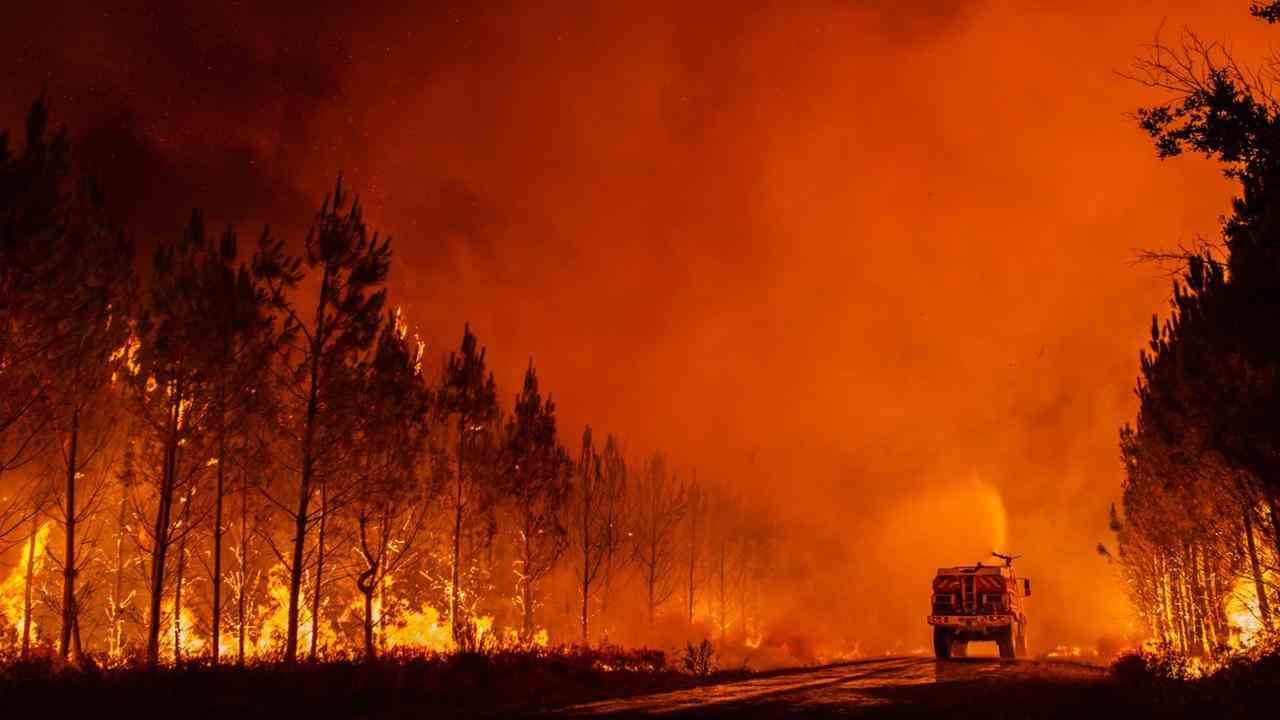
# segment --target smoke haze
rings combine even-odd
[[[361,194],[370,223],[395,238],[391,295],[438,356],[455,347],[467,320],[488,348],[506,404],[531,356],[556,399],[565,442],[573,444],[584,424],[621,436],[634,456],[663,447],[681,471],[722,480],[774,518],[791,583],[769,598],[773,632],[830,633],[876,651],[926,646],[929,585],[935,567],[977,561],[992,549],[1024,554],[1019,567],[1034,580],[1034,644],[1085,643],[1125,632],[1130,614],[1116,575],[1094,551],[1122,479],[1116,429],[1133,414],[1137,351],[1170,288],[1160,269],[1132,264],[1134,251],[1214,235],[1230,189],[1213,167],[1195,158],[1162,165],[1126,112],[1157,97],[1117,75],[1159,27],[1231,38],[1243,59],[1266,47],[1241,2],[1061,3],[853,0],[809,3],[510,4],[432,3],[431,8],[305,3],[294,11],[175,3],[87,10],[82,3],[33,3],[1,31],[4,127],[18,128],[25,105],[43,87],[143,247],[178,233],[192,205],[252,238],[264,222],[296,242],[338,170]]]

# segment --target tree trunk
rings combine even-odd
[[[694,612],[695,573],[696,555],[697,507],[695,507],[690,514],[690,546],[688,576],[687,617],[687,621],[689,625],[693,625]]]
[[[364,623],[363,631],[366,660],[371,661],[376,658],[376,652],[374,644],[373,631],[373,610],[372,599],[374,587],[371,582],[367,587],[362,587],[361,591],[364,597]]]
[[[1277,507],[1277,503],[1275,495],[1268,490],[1265,494],[1268,502],[1269,515],[1272,527],[1272,536],[1276,557],[1280,561],[1280,508]]]
[[[1189,608],[1190,603],[1186,593],[1185,571],[1180,556],[1174,556],[1172,559],[1176,574],[1171,579],[1175,597],[1176,615],[1180,648],[1183,655],[1189,654],[1192,647],[1191,616]]]
[[[1168,631],[1166,619],[1166,600],[1164,590],[1164,580],[1158,556],[1152,556],[1151,563],[1152,595],[1154,603],[1152,622],[1154,632],[1162,645],[1168,644]]]
[[[588,633],[588,617],[589,595],[591,576],[591,539],[590,526],[591,494],[592,490],[589,485],[588,471],[584,462],[582,486],[581,490],[583,501],[581,522],[580,526],[582,546],[583,561],[581,581],[581,631],[582,643],[584,647],[589,644]]]
[[[174,646],[174,665],[180,664],[182,660],[181,634],[182,634],[181,612],[187,553],[187,541],[189,534],[188,522],[189,522],[192,494],[189,489],[184,502],[181,521],[183,530],[179,544],[175,582],[175,590],[173,612]]]
[[[109,654],[113,656],[117,655],[121,652],[123,643],[124,613],[125,604],[122,598],[124,583],[124,543],[128,514],[128,496],[127,487],[122,486],[115,545],[114,584],[111,598],[112,606],[112,625],[110,631]]]
[[[1189,571],[1190,590],[1192,613],[1192,626],[1194,638],[1193,655],[1198,656],[1203,655],[1206,649],[1208,639],[1206,629],[1207,619],[1204,598],[1204,590],[1195,546],[1188,542],[1185,547],[1185,563]]]
[[[581,591],[581,634],[584,647],[589,644],[588,626],[590,583],[590,569],[589,550],[586,539],[584,542],[584,562]]]
[[[314,582],[313,601],[311,617],[311,633],[309,655],[314,661],[317,654],[322,592],[322,578],[325,556],[325,532],[327,520],[327,482],[322,480],[320,487],[321,497],[320,517],[319,522],[316,567]]]
[[[327,266],[322,275],[313,339],[310,345],[308,398],[302,444],[301,472],[298,505],[295,522],[286,634],[285,663],[296,663],[299,619],[299,605],[302,577],[302,567],[308,523],[308,513],[314,469],[314,445],[319,406],[319,366],[324,349],[325,325],[324,321],[328,298],[330,273]]]
[[[720,640],[722,648],[725,644],[727,631],[726,562],[727,549],[725,546],[725,541],[721,540],[719,556],[719,620]]]
[[[377,643],[385,653],[387,649],[387,619],[388,615],[387,608],[387,575],[384,571],[378,581],[378,589],[380,597],[380,611],[378,614],[378,634]]]
[[[218,449],[213,536],[213,565],[211,583],[212,598],[211,609],[211,632],[212,638],[211,661],[214,666],[219,663],[221,639],[222,557],[224,481],[226,456],[225,417],[220,422]]]
[[[523,534],[523,544],[522,571],[519,584],[521,596],[522,616],[521,640],[526,643],[531,642],[533,634],[533,595],[531,585],[532,576],[531,557],[531,530],[526,522]]]
[[[1212,655],[1216,656],[1218,652],[1226,643],[1224,606],[1222,600],[1225,594],[1222,590],[1219,581],[1218,564],[1216,554],[1211,544],[1206,549],[1202,550],[1200,555],[1204,578],[1204,593],[1206,609],[1207,627],[1209,631],[1209,648]]]
[[[164,586],[164,573],[168,547],[173,493],[176,471],[180,392],[180,384],[175,383],[175,391],[170,402],[169,428],[166,439],[165,455],[153,539],[150,585],[147,662],[153,666],[159,662],[159,641],[161,617],[161,603]]]
[[[295,521],[287,619],[285,652],[284,661],[288,663],[295,663],[297,658],[298,624],[299,620],[299,599],[302,577],[302,568],[307,530],[309,504],[311,491],[313,427],[316,401],[313,381],[312,397],[308,405],[308,417],[307,426],[304,432],[303,457],[298,506],[295,517]]]
[[[29,656],[32,602],[32,589],[36,543],[39,527],[38,519],[40,514],[36,513],[32,515],[32,525],[27,547],[24,589],[22,639],[21,655],[24,660]]]
[[[66,461],[65,514],[65,530],[64,573],[59,654],[62,659],[67,659],[71,649],[71,637],[76,618],[75,582],[76,576],[76,557],[75,536],[77,516],[76,499],[76,491],[78,464],[78,437],[80,412],[78,406],[73,410],[68,440]]]
[[[1269,599],[1255,542],[1252,517],[1254,508],[1246,506],[1243,513],[1243,522],[1251,570],[1258,602],[1259,615],[1264,627],[1270,630],[1272,625]]]
[[[655,618],[655,596],[656,574],[656,557],[651,557],[652,562],[649,566],[649,571],[647,580],[648,604],[648,617],[650,629],[652,629]]]
[[[463,509],[464,453],[465,422],[460,414],[458,428],[459,432],[457,454],[457,486],[455,505],[455,519],[453,537],[453,554],[451,596],[450,603],[450,618],[452,632],[455,642],[459,641],[461,629],[459,622],[460,546],[461,540]]]
[[[237,664],[242,666],[245,662],[246,616],[246,591],[249,580],[247,569],[247,478],[242,476],[240,492],[241,498],[241,532],[239,554],[240,578],[237,601],[237,616],[238,638]]]
[[[599,628],[598,633],[602,638],[602,642],[606,639],[609,630],[608,619],[609,603],[612,586],[613,560],[613,549],[607,549],[604,561],[604,566],[600,599]]]

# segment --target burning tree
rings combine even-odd
[[[1156,42],[1134,76],[1145,85],[1173,95],[1170,101],[1138,110],[1139,125],[1151,136],[1162,159],[1193,151],[1217,159],[1242,189],[1223,228],[1224,248],[1208,246],[1175,255],[1184,268],[1174,287],[1170,315],[1163,323],[1154,318],[1149,346],[1141,355],[1138,418],[1120,432],[1126,471],[1122,514],[1113,514],[1112,525],[1119,539],[1119,558],[1140,613],[1159,642],[1191,654],[1216,653],[1272,626],[1276,595],[1273,575],[1266,569],[1280,563],[1280,397],[1280,345],[1274,330],[1280,315],[1280,105],[1273,96],[1274,70],[1253,71],[1244,69],[1221,47],[1188,34],[1180,48]],[[1280,18],[1275,2],[1253,5],[1254,14],[1270,23]]]
[[[60,339],[49,335],[56,326],[56,312],[47,313],[47,302],[56,299],[43,284],[55,274],[59,253],[47,250],[58,247],[65,221],[69,160],[69,146],[64,128],[49,136],[47,105],[43,96],[32,103],[26,122],[25,147],[17,156],[10,149],[8,132],[0,134],[0,474],[20,467],[35,456],[48,436],[45,431],[48,419],[45,409],[48,376],[39,365],[47,347]],[[24,525],[28,508],[8,504],[0,518],[0,540]]]
[[[112,430],[120,419],[112,384],[122,370],[124,349],[129,336],[134,282],[132,246],[108,223],[96,183],[85,180],[65,207],[59,232],[44,249],[52,263],[43,270],[49,274],[48,294],[31,330],[48,341],[33,359],[44,389],[42,413],[58,450],[46,457],[53,472],[63,479],[54,485],[55,518],[63,527],[63,552],[57,561],[64,575],[59,606],[61,621],[58,650],[63,659],[80,646],[79,610],[82,598],[76,581],[87,561],[83,554],[87,538],[77,535],[82,524],[94,515],[107,482]]]
[[[384,283],[389,270],[391,253],[388,241],[368,233],[358,199],[349,204],[339,176],[333,195],[327,196],[305,240],[305,266],[320,274],[314,312],[309,324],[301,318],[289,296],[302,277],[297,260],[261,258],[255,267],[270,289],[270,298],[287,320],[287,336],[300,339],[283,354],[299,408],[294,418],[294,437],[298,444],[298,475],[295,505],[285,510],[293,524],[291,557],[287,563],[289,585],[285,651],[286,663],[297,660],[299,605],[308,532],[313,522],[320,521],[321,537],[317,547],[317,575],[323,569],[323,524],[327,510],[323,495],[323,473],[332,472],[332,456],[342,437],[334,410],[342,404],[335,394],[340,394],[355,354],[368,348],[376,336],[385,299]],[[322,491],[322,507],[318,513],[310,505],[318,489]],[[320,578],[315,579],[316,610],[319,606]]]
[[[687,524],[687,582],[685,588],[685,595],[687,610],[687,623],[692,624],[694,620],[694,611],[696,595],[700,581],[699,574],[701,564],[708,505],[707,489],[697,483],[696,476],[688,489],[688,506],[686,514]]]
[[[561,520],[568,494],[572,462],[557,438],[554,402],[549,395],[545,402],[540,395],[536,373],[531,361],[525,373],[523,388],[515,400],[514,411],[505,428],[505,492],[512,506],[514,525],[511,535],[516,556],[517,602],[522,614],[521,641],[530,642],[533,636],[538,583],[550,573],[566,548],[567,534]]]
[[[450,603],[450,619],[454,640],[459,640],[466,631],[460,622],[461,554],[465,521],[472,505],[482,504],[487,490],[484,473],[478,455],[484,451],[484,441],[492,435],[491,425],[498,413],[496,391],[493,374],[486,369],[485,352],[467,326],[458,352],[451,353],[445,366],[438,409],[446,423],[453,417],[455,425],[456,462],[453,472],[454,477],[451,581],[449,585]]]
[[[646,592],[648,620],[651,627],[658,608],[670,598],[678,586],[676,571],[679,565],[677,528],[687,509],[687,487],[668,471],[665,458],[656,452],[646,463],[643,471],[635,486],[632,554],[642,574]]]
[[[149,469],[138,474],[144,482],[135,484],[135,488],[150,487],[154,518],[145,543],[151,566],[150,573],[147,660],[154,665],[159,659],[159,636],[163,620],[162,601],[171,546],[179,545],[178,578],[185,567],[185,542],[200,514],[192,516],[197,480],[208,469],[212,455],[205,429],[214,395],[213,377],[219,368],[216,351],[209,342],[208,319],[222,311],[215,306],[232,298],[205,294],[203,279],[211,266],[221,264],[221,248],[211,245],[205,235],[202,215],[196,211],[180,241],[163,244],[156,250],[152,283],[136,324],[136,339],[127,352],[126,361],[133,372],[129,383],[143,435],[141,446]],[[179,624],[181,581],[175,589],[174,627]],[[140,505],[134,512],[140,518],[148,512]]]
[[[601,590],[599,580],[604,582],[606,595],[610,573],[625,534],[622,530],[622,506],[626,495],[625,466],[612,435],[607,438],[603,456],[594,449],[591,427],[587,426],[583,433],[582,446],[575,472],[576,481],[570,502],[570,520],[575,554],[574,563],[575,578],[581,591],[580,603],[581,639],[585,645],[589,639],[590,604],[594,595]]]
[[[71,188],[70,147],[63,128],[49,136],[47,106],[43,96],[32,103],[28,116],[23,154],[10,153],[6,134],[0,134],[0,477],[46,455],[55,445],[60,448],[65,481],[59,505],[67,540],[64,556],[64,625],[74,622],[75,526],[88,511],[77,506],[74,485],[85,457],[101,449],[100,437],[82,447],[82,429],[92,433],[111,424],[102,413],[112,405],[104,400],[126,332],[133,279],[132,246],[106,219],[100,187],[90,178],[81,179]],[[31,488],[10,495],[11,503],[0,506],[0,543],[25,524],[32,511]]]
[[[428,452],[428,424],[432,398],[421,371],[423,346],[411,344],[397,313],[385,323],[374,352],[363,368],[362,378],[365,385],[361,461],[354,501],[359,555],[364,564],[354,579],[364,602],[363,632],[365,657],[372,660],[376,655],[374,639],[374,593],[403,564],[420,535],[433,490],[424,474]],[[384,604],[381,613],[389,612]]]
[[[612,603],[628,596],[646,604],[650,620],[683,584],[694,607],[704,544],[715,545],[717,525],[701,512],[703,494],[684,487],[656,453],[633,482],[618,439],[610,435],[599,450],[587,429],[576,465],[559,441],[554,404],[530,363],[509,415],[503,415],[485,353],[468,327],[437,379],[422,373],[423,347],[410,339],[399,314],[383,314],[390,247],[366,230],[358,203],[349,200],[340,181],[317,214],[300,258],[264,229],[250,263],[243,262],[236,233],[207,234],[203,214],[195,211],[179,237],[158,245],[146,276],[137,281],[128,241],[113,229],[102,196],[91,182],[72,187],[66,135],[49,132],[43,100],[33,105],[21,154],[0,141],[0,473],[6,504],[0,508],[0,552],[23,542],[17,566],[0,581],[1,644],[29,649],[52,644],[68,658],[100,648],[116,662],[141,649],[150,665],[200,655],[218,664],[235,644],[237,661],[275,655],[295,662],[308,619],[313,658],[323,631],[326,645],[375,657],[379,647],[467,648],[534,639],[539,619],[550,633],[562,630],[537,609],[554,598],[586,642],[593,622],[608,636]],[[747,612],[746,575],[763,567],[737,560],[740,610]],[[519,619],[499,627],[513,594]],[[492,581],[511,561],[516,583]],[[1263,574],[1271,562],[1266,548],[1257,548]],[[1257,533],[1264,517],[1249,516]],[[450,629],[439,621],[447,605]],[[559,562],[572,546],[573,563]]]
[[[601,593],[600,613],[604,631],[608,631],[607,623],[609,602],[616,577],[630,563],[629,542],[631,535],[630,491],[626,461],[618,441],[613,435],[608,435],[601,459],[603,481],[602,506],[603,523],[600,548],[603,556],[603,573]]]

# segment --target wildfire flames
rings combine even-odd
[[[31,543],[24,543],[22,553],[18,561],[0,586],[0,638],[5,638],[13,645],[20,646],[22,642],[24,621],[26,617],[27,597],[27,575],[29,565],[33,575],[41,572],[45,565],[45,550],[49,537],[50,525],[46,523],[41,526]],[[39,637],[40,628],[32,615],[29,629],[32,638]]]
[[[1241,579],[1236,584],[1228,602],[1227,611],[1228,619],[1233,629],[1231,644],[1238,649],[1245,649],[1252,646],[1258,641],[1263,630],[1256,587],[1252,581]]]

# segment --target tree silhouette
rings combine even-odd
[[[567,534],[562,521],[568,495],[572,461],[557,439],[554,401],[549,395],[544,402],[539,391],[537,375],[531,360],[525,374],[522,390],[516,398],[513,412],[505,431],[505,492],[513,506],[514,527],[512,535],[516,557],[517,599],[522,615],[521,640],[531,641],[534,631],[534,615],[537,603],[537,586],[552,570],[566,548]]]
[[[125,359],[131,369],[130,386],[146,444],[144,448],[153,470],[142,475],[154,492],[154,512],[146,550],[151,560],[149,598],[147,661],[154,665],[159,660],[159,635],[163,621],[161,605],[170,550],[176,542],[182,549],[192,527],[190,503],[197,481],[207,468],[210,454],[205,429],[215,393],[210,371],[216,364],[217,349],[208,336],[208,318],[221,312],[215,307],[232,299],[203,293],[202,278],[221,250],[206,239],[202,213],[195,211],[181,239],[161,245],[154,255],[152,281],[136,322],[136,338]],[[181,504],[178,517],[174,515],[174,503]]]
[[[451,352],[444,370],[439,408],[446,421],[453,417],[456,430],[456,462],[453,473],[454,477],[452,552],[450,595],[450,620],[455,641],[464,631],[460,615],[461,550],[464,522],[473,495],[483,488],[483,478],[474,465],[468,466],[469,452],[479,445],[497,414],[496,389],[492,373],[486,369],[484,348],[479,347],[475,337],[466,325],[460,348],[457,352]]]
[[[1159,156],[1166,159],[1190,151],[1216,159],[1241,189],[1223,226],[1225,258],[1208,249],[1184,255],[1167,320],[1153,319],[1150,343],[1140,356],[1138,417],[1120,431],[1126,474],[1121,515],[1111,522],[1120,544],[1119,558],[1140,611],[1157,637],[1187,654],[1216,653],[1227,646],[1233,631],[1225,613],[1240,575],[1250,579],[1260,624],[1270,626],[1275,589],[1265,575],[1266,554],[1255,536],[1264,514],[1270,518],[1271,556],[1280,561],[1280,403],[1275,378],[1280,375],[1280,337],[1274,332],[1280,312],[1280,105],[1271,94],[1273,70],[1246,70],[1221,46],[1188,33],[1179,48],[1157,42],[1138,64],[1137,80],[1173,95],[1173,100],[1138,110],[1139,125],[1152,137]],[[1280,19],[1277,3],[1253,3],[1252,14],[1270,23]]]
[[[286,356],[302,408],[297,417],[299,471],[295,505],[288,512],[293,523],[291,559],[287,563],[289,575],[289,601],[284,661],[296,662],[299,609],[305,548],[311,523],[324,519],[325,507],[316,515],[310,505],[317,490],[317,471],[328,471],[322,465],[338,440],[332,408],[340,403],[325,401],[328,395],[342,388],[341,378],[357,352],[367,349],[376,337],[385,299],[384,283],[389,270],[391,254],[389,242],[367,232],[358,199],[349,203],[339,176],[333,194],[326,197],[305,240],[305,266],[319,275],[314,311],[309,324],[300,317],[288,295],[302,279],[296,262],[262,254],[254,267],[271,289],[271,299],[288,320],[290,335],[300,339]],[[323,559],[323,544],[318,550]]]
[[[354,503],[359,552],[363,565],[354,579],[364,601],[363,637],[366,660],[376,657],[374,638],[374,592],[408,559],[424,525],[433,489],[424,477],[428,449],[428,424],[432,397],[422,374],[422,346],[409,343],[407,332],[397,314],[386,321],[372,356],[362,369],[364,383],[361,464]],[[384,615],[389,611],[385,606],[380,610]]]
[[[634,516],[634,532],[632,554],[642,573],[646,591],[648,622],[653,625],[657,609],[670,598],[678,585],[675,572],[678,565],[678,554],[676,530],[687,509],[687,487],[668,471],[665,458],[660,454],[656,454],[647,461],[642,474],[635,485]]]
[[[579,459],[575,468],[575,482],[573,487],[570,512],[574,546],[576,578],[581,589],[581,640],[584,645],[589,641],[589,626],[590,604],[593,592],[599,588],[596,582],[605,566],[608,547],[612,537],[611,518],[609,511],[610,489],[601,456],[594,448],[591,427],[587,426],[584,431]]]

